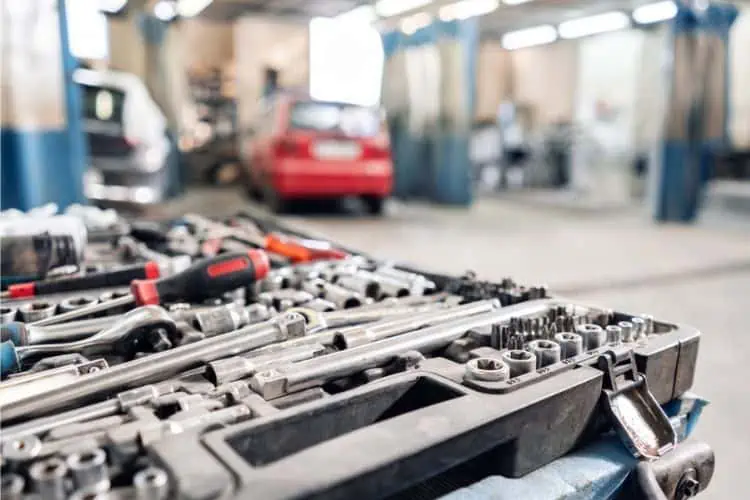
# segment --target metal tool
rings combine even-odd
[[[524,350],[514,349],[512,350],[504,351],[501,355],[503,362],[508,365],[511,378],[534,371],[537,367],[537,358],[535,354]]]
[[[528,350],[536,356],[537,362],[536,368],[542,368],[559,362],[561,358],[561,348],[559,344],[550,340],[540,339],[529,342],[527,346]]]
[[[387,322],[383,324],[373,324],[348,328],[335,333],[333,344],[339,349],[348,349],[374,342],[427,326],[447,321],[489,312],[499,307],[499,302],[492,300],[486,300],[454,307],[418,313],[400,319]]]
[[[271,399],[293,392],[321,385],[327,381],[351,375],[362,371],[389,363],[397,356],[408,351],[430,352],[446,346],[451,342],[462,337],[471,329],[509,321],[513,318],[546,314],[551,307],[556,307],[565,303],[550,299],[527,302],[499,309],[491,312],[447,322],[376,342],[290,365],[283,368],[268,370],[255,374],[250,381],[251,387],[265,399]]]
[[[23,477],[14,473],[4,473],[1,477],[2,486],[0,492],[0,496],[4,500],[22,500],[23,496],[23,491],[25,487],[25,481]]]
[[[125,296],[34,322],[37,327],[60,323],[122,306],[139,305],[154,305],[164,302],[200,302],[206,299],[220,296],[225,292],[249,285],[264,277],[270,268],[268,257],[261,251],[251,250],[246,253],[222,254],[216,257],[199,261],[178,274],[156,280],[135,280],[131,285],[131,293]]]
[[[37,301],[29,303],[22,304],[19,309],[21,320],[28,323],[42,321],[54,317],[57,308],[55,303],[44,301]]]
[[[94,297],[84,296],[79,296],[65,299],[61,301],[58,307],[61,314],[85,307],[90,306],[97,303],[98,299]]]
[[[39,461],[33,464],[29,470],[29,475],[35,490],[43,500],[65,500],[66,496],[66,492],[65,477],[68,471],[66,464],[61,459],[53,457],[43,461]]]
[[[554,340],[560,345],[561,351],[561,359],[568,359],[577,355],[583,352],[583,338],[578,334],[570,332],[562,332],[555,335]]]
[[[235,381],[252,375],[263,370],[287,364],[310,359],[324,352],[324,345],[317,344],[294,346],[274,352],[248,357],[238,356],[220,359],[209,363],[206,372],[206,377],[216,385],[220,385]]]
[[[590,323],[583,324],[576,327],[576,332],[584,339],[584,348],[587,350],[592,350],[597,348],[606,343],[607,339],[607,334],[601,326]]]
[[[156,467],[150,467],[140,471],[133,476],[133,485],[135,489],[136,500],[163,500],[167,498],[169,491],[168,476],[164,470]]]
[[[17,308],[5,306],[0,306],[0,324],[3,324],[11,322],[15,320],[18,312]]]
[[[628,321],[620,321],[617,326],[621,327],[622,337],[622,341],[626,343],[634,342],[635,338],[634,326],[632,322]]]
[[[509,368],[504,362],[499,359],[493,358],[482,357],[472,359],[466,363],[466,369],[465,378],[473,380],[494,382],[506,380],[510,375]]]
[[[3,375],[20,368],[25,360],[43,354],[76,352],[86,355],[99,354],[105,352],[132,355],[142,349],[148,350],[147,341],[143,336],[153,330],[158,329],[163,329],[170,338],[175,338],[177,331],[177,327],[171,316],[162,308],[158,306],[144,306],[127,313],[117,322],[109,328],[87,338],[73,342],[16,346],[11,342],[0,343],[0,359],[5,360],[0,370]]]
[[[236,330],[246,325],[268,320],[271,316],[271,312],[265,305],[259,304],[253,304],[249,306],[245,306],[237,304],[228,304],[195,314],[193,321],[197,329],[208,336],[214,336]]]
[[[68,467],[72,473],[75,484],[78,489],[85,489],[100,492],[108,490],[110,486],[109,476],[107,466],[107,459],[104,450],[97,448],[73,453],[67,457],[66,462]]]
[[[305,334],[304,318],[300,314],[287,313],[282,316],[267,322],[249,326],[233,332],[185,345],[120,364],[98,373],[88,375],[80,384],[55,389],[39,394],[35,397],[12,403],[1,408],[0,418],[7,422],[22,416],[29,417],[41,415],[53,410],[77,405],[100,394],[142,385],[174,375],[182,371],[225,357]]]
[[[322,298],[333,303],[339,308],[344,309],[358,307],[365,303],[364,297],[356,292],[347,289],[319,278],[303,282],[302,289],[315,297]]]

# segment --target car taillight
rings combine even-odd
[[[299,139],[288,137],[279,138],[275,143],[275,154],[280,157],[306,157],[309,153],[309,149],[307,143]]]
[[[366,159],[386,159],[390,158],[391,152],[390,142],[388,136],[384,134],[382,134],[371,140],[364,149],[364,155]]]

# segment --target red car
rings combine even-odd
[[[262,199],[275,211],[282,210],[286,201],[296,199],[322,198],[361,197],[372,214],[381,214],[385,199],[391,194],[393,171],[390,143],[382,112],[376,108],[365,107],[342,103],[318,101],[289,96],[278,96],[266,104],[251,137],[246,139],[242,149],[244,178],[248,192]]]

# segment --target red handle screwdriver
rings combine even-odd
[[[38,326],[57,324],[117,307],[132,305],[151,305],[169,302],[200,302],[209,298],[217,297],[224,293],[250,284],[265,277],[270,269],[270,265],[267,255],[262,250],[248,250],[247,252],[225,253],[212,258],[200,260],[181,272],[161,279],[135,280],[131,283],[131,293],[123,297],[81,308],[62,314],[40,320],[31,324]]]
[[[127,285],[135,279],[154,279],[160,277],[161,273],[160,267],[157,262],[149,261],[149,262],[126,266],[110,271],[54,280],[42,280],[10,285],[6,291],[0,294],[0,298],[9,299],[29,298],[42,295],[76,291],[94,288],[114,287]]]

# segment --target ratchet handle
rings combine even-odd
[[[156,262],[150,261],[145,263],[123,267],[112,271],[88,274],[81,276],[51,280],[46,280],[15,284],[8,287],[7,293],[9,298],[27,298],[56,293],[68,292],[99,288],[122,286],[130,284],[135,279],[154,279],[160,277],[160,268]]]
[[[270,264],[267,256],[262,250],[250,250],[246,252],[236,252],[221,254],[212,258],[200,260],[180,273],[157,280],[136,280],[131,283],[131,291],[137,305],[155,305],[167,302],[200,302],[207,299],[221,296],[225,292],[249,285],[265,277],[270,269]]]

